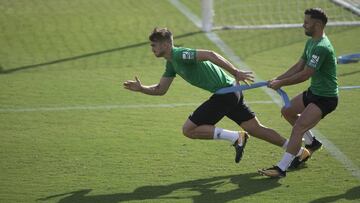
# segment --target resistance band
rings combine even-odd
[[[354,53],[356,54],[351,54],[339,56],[337,60],[339,64],[357,63],[360,59],[360,53]]]
[[[234,92],[247,90],[265,86],[269,85],[268,84],[268,82],[264,82],[266,81],[262,82],[253,83],[249,85],[237,85],[229,87],[222,88],[215,92],[215,94],[224,94]],[[285,91],[284,91],[280,88],[276,90],[277,92],[281,97],[284,103],[284,107],[290,107],[290,103],[289,98]]]

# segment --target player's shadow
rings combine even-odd
[[[22,66],[14,68],[8,69],[3,68],[5,67],[0,67],[0,74],[8,74],[20,71],[37,68],[39,67],[51,65],[65,62],[77,60],[85,58],[90,57],[106,54],[119,51],[140,47],[145,45],[149,45],[150,44],[147,40],[147,42],[142,42],[134,44],[119,47],[111,49],[98,51],[96,52],[87,53],[75,56],[64,58],[46,62],[35,64]],[[195,32],[190,32],[179,35],[173,38],[176,39],[183,38],[198,34],[203,33],[202,31],[193,31]]]
[[[325,203],[336,202],[344,199],[347,200],[360,200],[360,186],[356,186],[356,187],[350,189],[343,194],[336,195],[332,196],[325,197],[311,201],[311,203]]]
[[[360,70],[356,70],[358,71],[355,71],[344,73],[338,75],[338,77],[343,77],[351,75],[358,74],[360,73]]]
[[[259,176],[257,173],[248,173],[248,174],[221,176],[195,180],[181,182],[165,185],[156,185],[142,186],[129,193],[101,194],[93,195],[89,194],[93,189],[85,189],[61,194],[53,195],[44,198],[38,199],[44,201],[56,198],[62,197],[57,203],[96,203],[94,202],[111,203],[122,202],[136,200],[168,200],[191,199],[195,203],[226,202],[244,197],[247,197],[251,195],[273,189],[281,185],[278,181],[278,179],[271,179]],[[185,190],[191,191],[191,196],[176,195],[180,193]]]

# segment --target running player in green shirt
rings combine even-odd
[[[319,8],[306,9],[303,27],[306,35],[311,37],[307,42],[303,53],[299,61],[283,74],[270,82],[269,87],[277,89],[283,86],[298,84],[311,78],[310,86],[305,92],[301,93],[291,100],[291,107],[282,109],[282,114],[285,118],[293,127],[287,149],[282,159],[276,166],[266,169],[259,170],[260,173],[271,177],[282,177],[286,176],[286,170],[290,167],[297,167],[308,159],[296,157],[297,152],[301,146],[302,139],[303,135],[305,139],[305,148],[309,150],[311,154],[322,146],[322,143],[313,136],[310,130],[323,118],[337,107],[338,99],[338,88],[336,72],[336,65],[337,63],[334,49],[328,38],[325,34],[324,29],[327,22],[327,17],[324,11]]]
[[[142,85],[139,79],[135,76],[135,80],[129,80],[124,82],[124,88],[150,95],[164,95],[168,90],[174,78],[177,74],[192,85],[213,93],[222,88],[231,86],[241,81],[253,81],[253,77],[251,72],[239,70],[228,61],[220,55],[212,51],[179,47],[174,47],[172,34],[167,28],[155,28],[149,37],[153,53],[157,57],[162,57],[166,59],[166,68],[158,84],[148,86]],[[184,124],[182,129],[185,136],[192,139],[221,139],[230,141],[235,148],[235,162],[237,163],[241,160],[244,148],[248,138],[248,133],[255,137],[259,138],[281,147],[286,148],[288,142],[275,131],[262,125],[251,110],[244,102],[242,93],[238,92],[219,95],[215,94],[197,108],[189,117]],[[240,132],[223,129],[215,126],[225,115],[235,122],[245,130]],[[297,154],[302,157],[311,156],[307,149],[301,148]],[[234,76],[230,77],[224,70],[225,70]]]

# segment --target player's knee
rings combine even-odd
[[[262,125],[259,120],[256,117],[254,118],[244,122],[240,125],[242,128],[250,134],[253,135],[261,134],[261,131],[266,127]]]
[[[183,135],[189,138],[194,139],[194,136],[192,132],[192,131],[193,130],[188,127],[184,125],[182,129]]]
[[[281,110],[281,113],[286,119],[294,117],[297,115],[294,111],[293,109],[287,107],[283,107]]]
[[[282,106],[281,113],[284,117],[287,117],[289,114],[289,108],[283,107]]]

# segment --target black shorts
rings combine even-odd
[[[305,108],[308,104],[313,103],[321,109],[322,113],[322,118],[323,118],[328,114],[336,109],[338,102],[338,97],[329,97],[319,96],[312,93],[310,89],[307,89],[309,90],[303,92],[303,102],[305,106]]]
[[[227,94],[213,94],[210,98],[197,108],[189,118],[192,122],[199,126],[200,125],[214,125],[218,122],[225,116],[226,116],[235,122],[239,125],[243,122],[251,119],[255,117],[255,114],[249,108],[245,103],[244,105],[243,95],[241,94],[240,98],[234,93],[229,93]]]

